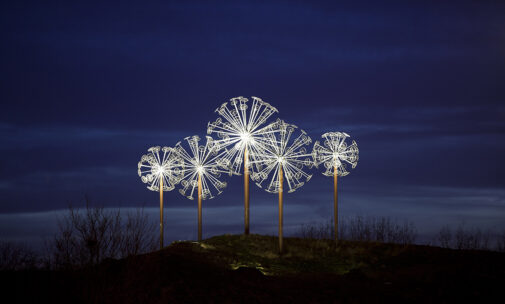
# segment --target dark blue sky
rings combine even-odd
[[[340,181],[342,213],[398,216],[437,226],[451,219],[500,229],[505,228],[505,18],[505,4],[499,1],[417,2],[379,3],[375,1],[346,4],[312,1],[265,1],[134,3],[48,3],[12,1],[0,4],[0,32],[2,43],[0,61],[0,213],[37,212],[64,208],[70,203],[81,204],[86,193],[96,202],[108,206],[157,206],[157,195],[144,187],[136,173],[139,157],[152,145],[171,145],[191,134],[205,135],[207,122],[216,119],[215,107],[235,96],[257,96],[277,107],[280,118],[304,128],[315,141],[326,131],[346,131],[356,140],[360,149],[360,161],[357,168]],[[321,218],[330,214],[332,205],[332,181],[314,170],[314,178],[305,186],[285,199],[286,207],[312,208]],[[204,207],[226,208],[242,206],[242,177],[233,177],[222,196],[207,202]],[[255,205],[274,205],[277,198],[254,186],[251,196],[253,230]],[[175,191],[166,194],[167,206],[196,207]],[[292,212],[299,222],[304,222],[304,212]]]

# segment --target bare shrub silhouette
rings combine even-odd
[[[496,250],[500,252],[505,252],[505,229],[499,236],[498,234]]]
[[[157,248],[156,235],[155,231],[158,225],[150,222],[143,208],[138,208],[132,213],[128,213],[127,216],[125,225],[123,227],[123,236],[121,244],[121,256],[125,256],[136,255],[154,250]]]
[[[443,226],[438,233],[436,239],[436,243],[437,243],[441,246],[439,247],[447,248],[451,248],[453,247],[452,242],[452,232],[449,226]]]
[[[298,233],[297,234],[303,238],[310,239],[334,239],[333,218],[317,224],[302,224]],[[343,235],[341,227],[344,226],[341,222],[339,225],[339,237]]]
[[[405,222],[401,224],[386,217],[372,217],[357,216],[350,218],[345,218],[339,222],[339,239],[347,240],[392,243],[405,244],[413,244],[417,236],[417,230],[412,222]],[[333,239],[334,235],[333,218],[324,222],[317,224],[306,224],[302,225],[298,233],[302,238],[321,239]]]
[[[36,253],[26,246],[25,245],[12,242],[0,242],[0,271],[11,271],[36,268],[39,263],[39,260]]]
[[[76,267],[96,264],[108,258],[121,258],[154,250],[156,245],[154,231],[156,226],[150,222],[142,207],[133,212],[126,214],[126,220],[124,220],[120,210],[108,210],[103,207],[91,207],[87,198],[86,207],[81,210],[69,207],[68,214],[58,221],[59,230],[51,245],[50,264],[58,268]]]
[[[455,232],[455,249],[474,250],[489,250],[490,231],[482,232],[480,228],[467,229],[461,224]]]

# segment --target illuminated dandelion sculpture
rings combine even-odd
[[[175,185],[181,181],[184,165],[181,159],[174,154],[174,149],[169,147],[162,147],[156,146],[148,149],[149,153],[142,156],[141,160],[138,164],[138,174],[141,178],[142,182],[148,184],[147,189],[154,191],[159,191],[160,195],[160,249],[163,248],[163,191],[170,191],[174,189]],[[162,156],[160,156],[160,151],[162,152]]]
[[[316,166],[323,163],[326,170],[323,174],[327,176],[334,176],[334,237],[336,242],[338,239],[338,208],[337,185],[337,176],[345,176],[349,174],[346,167],[346,163],[350,165],[354,168],[357,166],[359,150],[355,141],[353,140],[351,145],[348,146],[345,142],[345,138],[350,137],[347,133],[341,132],[329,132],[322,135],[324,139],[324,144],[320,145],[319,141],[315,142],[312,155]]]
[[[202,200],[211,199],[220,194],[227,184],[219,180],[221,173],[230,173],[229,170],[220,169],[224,166],[222,157],[227,151],[219,146],[211,137],[207,137],[206,145],[199,145],[200,138],[197,135],[185,138],[189,146],[190,152],[186,151],[180,141],[176,144],[175,148],[177,155],[181,158],[184,163],[183,177],[180,183],[181,187],[178,191],[190,200],[194,199],[195,194],[198,199],[198,241],[202,240]]]
[[[304,171],[304,167],[312,168],[313,162],[310,158],[311,154],[307,154],[306,146],[312,142],[310,137],[301,129],[297,132],[297,127],[280,120],[278,120],[269,126],[276,131],[265,134],[265,145],[262,155],[252,162],[254,171],[253,170],[252,178],[256,183],[260,187],[271,193],[278,193],[279,197],[279,252],[282,253],[283,245],[283,194],[284,190],[283,185],[284,179],[286,180],[290,193],[303,186],[305,182],[309,181],[312,176]],[[295,132],[300,134],[295,137]]]
[[[219,139],[217,141],[222,147],[233,146],[224,157],[223,164],[235,174],[240,174],[243,162],[244,182],[244,216],[245,234],[249,234],[249,173],[252,165],[258,163],[258,158],[263,152],[265,144],[264,136],[272,132],[270,127],[262,127],[271,115],[278,112],[276,108],[256,97],[252,97],[252,103],[248,105],[248,99],[243,97],[231,98],[229,103],[222,104],[216,111],[220,116],[215,122],[209,122],[207,133],[211,134],[215,133]]]

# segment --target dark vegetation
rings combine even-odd
[[[152,251],[156,248],[156,237],[155,224],[150,222],[142,207],[132,212],[122,215],[120,209],[114,210],[108,210],[103,207],[91,207],[87,199],[85,208],[81,210],[70,207],[67,216],[59,220],[59,232],[49,244],[48,253],[46,257],[47,265],[52,268],[73,268],[98,264],[105,259],[115,259]]]
[[[200,242],[176,242],[160,251],[139,255],[133,255],[120,260],[106,259],[100,263],[76,269],[8,271],[0,272],[1,285],[4,289],[4,297],[15,296],[18,302],[85,303],[241,303],[245,302],[264,303],[277,302],[281,303],[382,302],[464,302],[473,301],[481,303],[504,297],[502,291],[505,275],[505,253],[475,250],[458,250],[416,245],[387,244],[375,242],[341,241],[337,244],[329,240],[294,238],[285,238],[286,252],[280,257],[277,251],[277,237],[254,235],[247,236],[225,235],[211,238]]]
[[[12,242],[4,242],[0,244],[0,271],[11,271],[28,269],[32,269],[36,268],[39,261],[38,255],[25,245]]]
[[[352,218],[344,218],[339,221],[339,234],[338,238],[341,240],[347,240],[390,243],[405,244],[413,244],[417,236],[417,231],[413,223],[409,222],[399,223],[388,218],[384,217],[372,217],[356,216]],[[319,224],[302,225],[299,234],[302,238],[317,239],[334,239],[334,226],[333,219],[331,219]]]
[[[12,298],[14,303],[36,302],[63,303],[249,303],[303,303],[434,302],[489,302],[503,297],[502,289],[505,282],[505,253],[480,250],[490,247],[490,233],[461,226],[453,233],[447,226],[440,230],[437,241],[442,247],[460,248],[459,250],[414,244],[417,231],[411,222],[399,223],[386,218],[360,217],[341,220],[339,228],[339,243],[332,242],[333,228],[332,220],[319,224],[302,226],[296,238],[285,238],[285,252],[279,256],[276,236],[249,235],[228,235],[218,236],[199,242],[175,242],[161,250],[152,252],[156,244],[156,223],[150,223],[142,209],[125,215],[99,207],[94,209],[88,205],[84,210],[69,209],[68,215],[60,221],[60,231],[48,244],[48,254],[40,259],[27,247],[6,242],[0,246],[1,259],[0,284],[4,298]],[[496,249],[504,251],[505,232],[498,240]]]
[[[461,224],[454,232],[450,227],[446,226],[442,227],[438,233],[436,242],[440,247],[460,249],[479,250],[491,250],[493,249],[497,251],[505,252],[505,232],[501,235],[496,235],[496,245],[492,247],[492,233],[490,230],[484,231],[478,228],[466,228]]]
[[[374,217],[356,216],[351,218],[344,218],[339,221],[339,239],[344,240],[403,244],[412,244],[416,243],[417,235],[417,230],[414,224],[408,221],[401,223],[386,217]],[[495,233],[490,230],[482,230],[479,228],[470,228],[461,223],[455,230],[448,226],[442,227],[429,245],[462,250],[492,250],[501,252],[505,252],[505,230],[501,233]],[[317,239],[334,239],[334,227],[333,220],[331,219],[320,223],[315,223],[301,226],[300,231],[296,234],[302,238]]]

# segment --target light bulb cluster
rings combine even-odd
[[[276,131],[269,133],[265,136],[265,146],[261,158],[253,162],[255,166],[251,177],[259,187],[264,188],[267,192],[276,193],[280,192],[279,175],[282,168],[282,173],[288,187],[288,192],[293,192],[302,186],[311,179],[312,175],[304,171],[304,168],[310,168],[314,165],[310,154],[307,154],[306,146],[310,145],[311,139],[304,130],[299,129],[294,125],[286,123],[282,120],[278,120],[272,124],[272,129]]]
[[[359,157],[359,151],[356,143],[353,139],[351,145],[347,145],[345,141],[346,138],[350,137],[346,132],[329,132],[322,135],[324,141],[322,146],[317,140],[314,145],[313,154],[314,164],[317,166],[323,163],[326,170],[322,173],[327,176],[333,176],[335,168],[336,167],[338,176],[345,176],[349,174],[346,164],[350,164],[352,168],[356,168]]]
[[[244,155],[247,151],[249,161],[248,168],[253,163],[261,158],[264,152],[266,143],[265,135],[275,132],[270,125],[264,126],[269,118],[279,111],[268,103],[257,97],[252,97],[252,104],[248,104],[249,100],[243,97],[236,97],[221,105],[216,111],[220,116],[213,122],[208,123],[207,133],[210,135],[216,135],[218,139],[216,139],[217,145],[230,148],[224,157],[223,164],[223,168],[229,169],[233,174],[240,174],[243,166]]]
[[[180,157],[181,157],[185,167],[184,174],[181,180],[181,189],[178,191],[183,195],[192,200],[197,194],[198,181],[200,179],[202,190],[202,199],[211,199],[222,192],[227,185],[227,183],[219,180],[221,173],[229,173],[229,170],[225,170],[221,169],[223,155],[227,152],[226,149],[218,150],[218,146],[215,145],[212,138],[207,136],[205,145],[199,145],[200,138],[197,135],[184,138],[189,148],[189,152],[184,148],[181,142],[177,143],[175,149]]]
[[[138,164],[138,174],[141,178],[141,181],[148,184],[147,189],[154,191],[160,191],[160,183],[162,181],[163,191],[170,191],[174,189],[176,184],[180,182],[183,176],[184,168],[184,164],[180,158],[176,156],[176,154],[173,148],[156,146],[148,149],[149,153],[142,156],[140,161]],[[160,150],[162,154],[160,157]]]
[[[339,176],[348,175],[346,164],[356,167],[359,153],[356,142],[353,140],[351,145],[346,145],[345,140],[349,135],[342,132],[330,132],[322,135],[324,141],[322,145],[316,140],[311,153],[306,152],[312,141],[305,131],[279,119],[267,124],[268,120],[273,114],[278,113],[277,109],[258,97],[252,97],[250,104],[248,98],[236,97],[222,104],[216,111],[220,116],[213,122],[208,122],[206,141],[204,145],[199,145],[200,139],[197,135],[185,138],[185,144],[179,142],[173,147],[153,147],[148,150],[149,154],[143,155],[138,165],[138,173],[143,183],[147,183],[150,190],[159,191],[161,179],[163,183],[163,191],[169,191],[180,185],[179,193],[193,200],[200,181],[203,199],[210,199],[221,193],[227,184],[219,179],[222,173],[240,175],[245,159],[252,179],[260,187],[269,192],[278,193],[280,188],[279,177],[281,170],[289,192],[293,192],[310,180],[312,176],[307,169],[323,164],[326,169],[323,175],[332,176],[336,167]],[[216,140],[209,135],[216,135]]]

